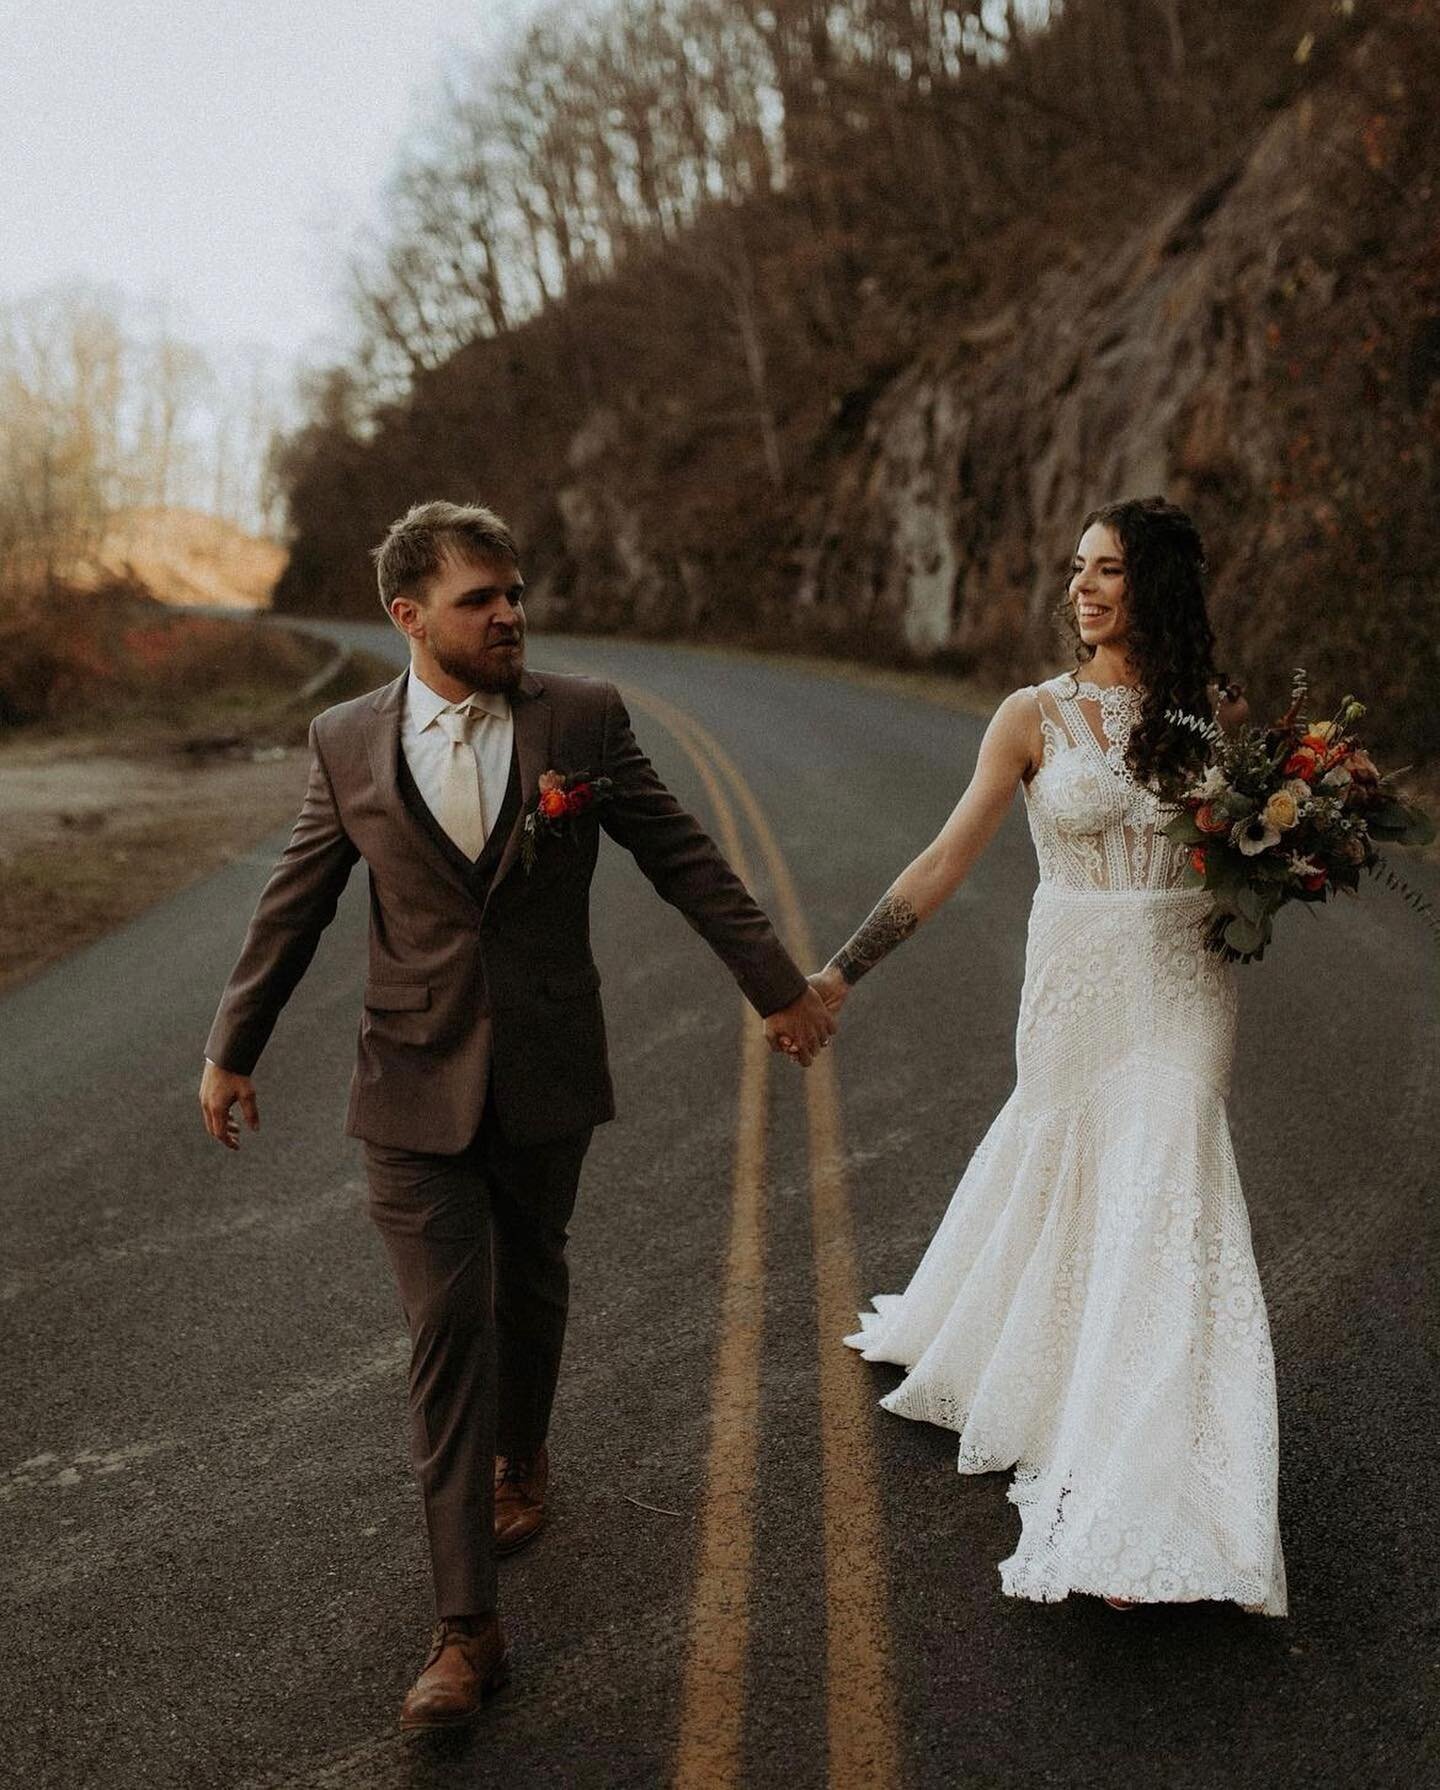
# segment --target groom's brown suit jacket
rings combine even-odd
[[[308,792],[288,844],[265,887],[209,1036],[205,1054],[226,1070],[251,1074],[285,1003],[305,971],[357,859],[367,861],[370,889],[369,967],[347,1121],[349,1134],[395,1148],[450,1154],[465,1149],[479,1127],[490,1082],[500,1127],[516,1144],[538,1143],[575,1133],[615,1116],[597,971],[590,949],[588,899],[601,828],[628,850],[662,897],[678,909],[722,959],[757,1012],[773,1013],[805,993],[805,979],[748,893],[698,824],[666,790],[633,737],[626,709],[613,686],[589,678],[527,673],[512,699],[520,804],[500,850],[472,870],[439,832],[407,780],[399,739],[406,677],[321,714],[312,725]],[[540,841],[533,870],[520,863],[521,834],[546,769],[611,778],[612,798]]]

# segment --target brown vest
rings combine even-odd
[[[416,784],[402,745],[397,762],[397,784],[403,801],[414,819],[431,837],[464,878],[472,896],[482,907],[489,892],[500,858],[521,807],[521,788],[518,756],[512,747],[509,777],[501,808],[488,832],[485,845],[478,859],[470,861],[440,825]]]

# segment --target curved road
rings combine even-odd
[[[860,991],[818,1076],[757,1052],[729,977],[619,852],[603,851],[594,914],[622,1113],[592,1147],[573,1234],[574,1312],[555,1426],[554,1523],[536,1547],[502,1568],[516,1679],[467,1741],[405,1748],[393,1725],[430,1621],[419,1509],[403,1453],[403,1331],[380,1247],[364,1215],[359,1149],[339,1135],[363,977],[364,885],[358,876],[259,1069],[264,1130],[230,1158],[203,1137],[195,1104],[200,1044],[279,838],[0,1001],[0,1521],[5,1780],[25,1787],[555,1785],[933,1786],[1411,1784],[1433,1739],[1435,1397],[1423,1276],[1440,1039],[1433,939],[1397,900],[1373,889],[1314,924],[1290,915],[1270,962],[1247,971],[1232,1116],[1278,1353],[1291,1618],[1277,1623],[1206,1605],[1117,1616],[1091,1598],[1038,1607],[1001,1598],[996,1570],[1016,1531],[1002,1478],[957,1476],[951,1436],[874,1410],[896,1375],[841,1348],[858,1294],[902,1288],[975,1145],[1008,1092],[1032,859],[1019,806],[957,899]],[[679,648],[562,638],[532,641],[533,664],[614,677],[661,772],[744,864],[757,894],[797,946],[827,955],[949,810],[971,767],[982,723],[923,701],[786,666]],[[387,629],[331,630],[391,651]]]

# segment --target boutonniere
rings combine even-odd
[[[537,804],[526,817],[522,832],[520,851],[521,861],[527,873],[533,868],[540,843],[549,835],[569,832],[571,822],[586,811],[607,801],[611,796],[612,780],[607,777],[593,777],[585,772],[562,773],[552,769],[544,772],[539,779]]]

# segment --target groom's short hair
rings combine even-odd
[[[463,505],[437,500],[413,506],[406,514],[391,524],[385,538],[371,555],[376,565],[380,599],[388,615],[392,602],[401,595],[425,601],[427,581],[440,571],[446,556],[466,560],[506,560],[518,564],[519,551],[510,529],[498,514],[480,505]]]

